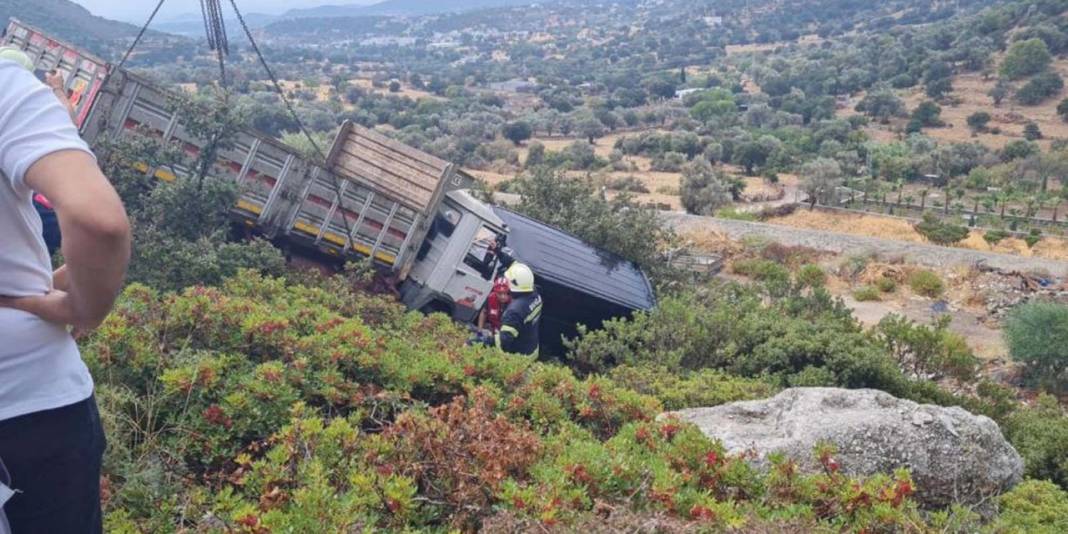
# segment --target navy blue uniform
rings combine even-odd
[[[497,347],[505,352],[538,357],[540,344],[539,335],[540,322],[542,311],[542,299],[536,291],[530,293],[512,293],[513,300],[506,309],[502,317],[502,324],[496,340]]]

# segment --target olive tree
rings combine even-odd
[[[802,166],[800,174],[802,178],[801,183],[802,190],[807,194],[811,210],[819,202],[826,202],[830,200],[835,190],[842,183],[842,171],[838,162],[832,159],[821,157],[809,162]]]

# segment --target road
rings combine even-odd
[[[790,246],[803,246],[826,251],[847,254],[875,252],[885,257],[892,256],[904,257],[912,263],[934,267],[945,267],[983,263],[991,267],[1012,271],[1044,271],[1056,277],[1068,277],[1068,262],[1041,258],[1027,257],[900,241],[753,222],[740,221],[698,216],[674,212],[660,212],[663,220],[678,231],[687,232],[713,231],[724,234],[733,239],[740,239],[746,236],[759,236]]]

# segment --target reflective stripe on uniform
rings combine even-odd
[[[513,336],[514,338],[518,338],[519,334],[518,330],[512,326],[506,325],[502,325],[500,329],[495,336],[495,344],[496,348],[503,351],[502,340],[501,332],[507,332]]]
[[[537,319],[540,315],[542,310],[542,305],[540,302],[529,314],[524,321],[524,323],[530,323]]]

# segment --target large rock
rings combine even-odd
[[[943,507],[954,502],[974,504],[984,501],[986,497],[1006,491],[1021,480],[1024,465],[1021,457],[1003,437],[997,424],[987,417],[974,415],[960,408],[918,404],[877,390],[850,390],[831,388],[795,388],[786,390],[771,399],[733,403],[711,408],[700,408],[675,412],[681,419],[694,423],[708,436],[719,439],[732,452],[755,451],[757,466],[767,466],[767,453],[779,451],[796,460],[803,469],[815,470],[819,467],[812,450],[819,442],[830,442],[837,447],[836,459],[845,474],[864,476],[890,472],[901,467],[909,468],[918,489],[917,498],[925,507]]]

